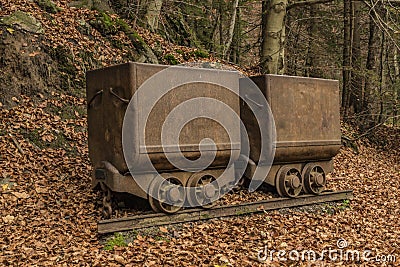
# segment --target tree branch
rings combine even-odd
[[[301,1],[292,3],[287,6],[286,9],[288,11],[293,8],[304,6],[318,4],[333,2],[335,0],[304,0],[306,1]]]

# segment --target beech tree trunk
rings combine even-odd
[[[233,7],[231,21],[229,26],[228,37],[226,43],[224,47],[223,53],[223,57],[226,58],[226,56],[230,48],[233,38],[236,21],[237,12],[239,1],[240,0],[235,0],[233,4]]]
[[[158,26],[159,18],[163,2],[162,0],[151,0],[148,5],[147,8],[146,16],[145,16],[147,23],[149,27],[152,31],[156,31],[158,28]]]
[[[263,2],[262,36],[261,53],[261,66],[263,73],[274,74],[284,74],[284,49],[285,27],[285,21],[287,0],[267,0]]]

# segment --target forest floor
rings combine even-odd
[[[376,266],[399,266],[400,260],[400,189],[400,130],[386,126],[376,130],[375,139],[381,142],[380,147],[364,140],[357,142],[357,150],[344,147],[335,159],[335,171],[329,178],[329,190],[354,189],[354,198],[351,202],[329,203],[310,207],[284,210],[253,215],[211,220],[205,222],[187,223],[172,227],[160,227],[146,231],[132,232],[122,238],[117,234],[102,242],[104,237],[98,235],[96,225],[101,216],[98,203],[99,194],[90,189],[90,177],[91,167],[88,159],[85,105],[84,99],[53,93],[51,97],[38,102],[22,96],[15,108],[0,110],[0,228],[0,263],[6,266],[234,266],[332,266],[339,265]],[[341,252],[358,251],[361,257],[359,261],[335,254],[330,258],[321,254],[324,250],[337,249],[338,241],[346,245]],[[301,252],[309,250],[316,252],[324,260],[312,261],[301,259]],[[258,260],[258,256],[262,257],[266,247],[268,256],[263,263]],[[278,250],[295,251],[285,255],[278,255]],[[362,258],[362,253],[367,250],[369,262]],[[396,263],[390,262],[393,255],[397,258]]]

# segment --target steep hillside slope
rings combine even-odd
[[[50,89],[78,96],[83,96],[84,92],[85,71],[87,70],[128,61],[134,61],[154,63],[175,64],[209,56],[197,50],[173,45],[159,36],[139,27],[133,28],[132,23],[122,19],[107,8],[86,3],[91,1],[34,0],[36,1],[24,0],[9,1],[1,0],[0,14],[0,105],[10,106],[16,103],[11,99],[22,94],[33,96],[40,94],[46,94]],[[104,8],[101,11],[92,8]]]

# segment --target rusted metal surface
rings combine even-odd
[[[329,160],[338,153],[341,143],[339,101],[339,85],[338,81],[312,78],[296,77],[279,75],[261,75],[263,76],[250,77],[257,85],[266,98],[271,108],[275,122],[277,134],[277,138],[275,158],[274,162],[280,164],[297,162]],[[242,102],[241,107],[241,117],[244,122],[249,133],[251,151],[250,157],[253,161],[258,162],[260,150],[260,140],[258,126],[254,117]],[[251,94],[247,97],[252,98]]]
[[[121,231],[126,231],[157,226],[196,221],[221,217],[234,216],[278,209],[309,205],[318,203],[338,201],[348,199],[352,199],[353,195],[352,191],[339,191],[337,192],[325,192],[318,196],[306,195],[301,196],[295,199],[291,198],[279,198],[262,201],[229,206],[219,206],[208,209],[196,209],[184,210],[174,214],[168,215],[160,213],[155,213],[135,216],[124,218],[99,221],[98,225],[98,233],[103,234]]]
[[[148,155],[155,169],[160,172],[170,172],[176,169],[165,156],[167,152],[170,158],[179,157],[180,150],[187,159],[196,159],[200,157],[200,142],[207,137],[215,142],[216,148],[208,149],[216,152],[215,160],[209,168],[226,168],[230,159],[234,162],[239,157],[240,149],[240,136],[239,117],[226,120],[232,125],[223,125],[231,129],[237,129],[228,134],[223,126],[212,120],[204,118],[197,118],[189,122],[182,128],[179,138],[179,151],[168,151],[169,147],[173,142],[173,138],[168,136],[161,144],[161,132],[164,121],[176,106],[187,100],[202,97],[212,98],[220,101],[228,106],[239,115],[239,78],[237,72],[217,70],[188,68],[181,67],[176,69],[174,79],[180,75],[206,76],[218,80],[223,86],[211,83],[193,83],[180,85],[162,97],[153,108],[148,118],[144,118],[142,110],[150,96],[141,90],[134,100],[134,114],[131,121],[134,134],[132,165],[143,166],[141,164]],[[88,131],[89,155],[94,169],[104,169],[104,162],[111,164],[120,175],[115,172],[108,172],[110,177],[104,183],[114,191],[120,192],[124,187],[129,188],[129,192],[144,198],[142,190],[133,190],[137,185],[132,178],[120,176],[128,172],[122,145],[122,129],[125,115],[129,102],[143,83],[152,76],[167,68],[167,66],[135,63],[123,64],[87,72]],[[178,178],[185,182],[186,177],[183,172],[178,174]],[[217,112],[221,107],[210,103],[212,109]],[[93,174],[93,186],[97,185],[99,181]],[[205,107],[195,107],[200,110]],[[179,121],[180,117],[173,120]],[[143,173],[149,171],[144,169]]]
[[[129,63],[87,72],[87,87],[89,138],[89,152],[92,163],[95,167],[99,166],[101,161],[108,161],[124,174],[127,170],[122,148],[122,126],[127,104],[140,86],[153,75],[165,69],[167,66],[148,64]],[[181,68],[186,75],[205,75],[217,77],[221,83],[226,85],[226,88],[211,83],[193,83],[181,86],[162,97],[153,109],[148,119],[143,118],[141,108],[146,103],[147,96],[146,92],[139,93],[137,100],[137,119],[133,120],[137,136],[133,158],[140,161],[145,149],[157,170],[170,170],[175,169],[164,156],[164,151],[172,140],[163,140],[164,148],[161,143],[161,131],[163,123],[170,112],[179,104],[187,100],[202,97],[207,97],[219,100],[227,105],[239,115],[239,97],[231,92],[227,88],[238,91],[238,72],[202,69]],[[199,118],[187,123],[181,132],[179,145],[181,150],[187,158],[199,158],[199,142],[205,138],[209,138],[215,141],[218,152],[216,162],[211,166],[225,166],[229,160],[231,150],[236,150],[239,154],[240,144],[240,137],[239,120],[232,119],[233,128],[237,128],[237,133],[230,133],[235,139],[231,140],[223,127],[214,121],[203,118]],[[176,76],[180,75],[179,67],[176,71]],[[214,106],[216,110],[221,107]],[[143,148],[144,139],[146,144]]]
[[[273,166],[265,181],[269,184],[277,187],[278,192],[282,191],[281,195],[294,197],[298,195],[298,190],[293,190],[294,186],[298,184],[298,180],[289,178],[295,176],[285,175],[279,175],[283,169],[289,167],[297,169],[297,173],[304,173],[305,164],[313,163],[317,164],[318,168],[323,170],[323,175],[332,171],[332,158],[338,153],[341,146],[339,99],[339,81],[312,78],[296,77],[279,75],[262,75],[251,78],[257,85],[269,103],[275,121],[276,131],[276,148]],[[260,159],[261,139],[259,127],[254,116],[246,104],[241,100],[241,118],[248,132],[250,144],[250,159],[256,163],[263,163]],[[307,182],[308,190],[317,195],[325,186],[325,180],[321,180],[323,184],[318,187],[310,185],[309,176]],[[245,95],[253,101],[257,102],[256,97],[245,93],[246,88],[241,86],[240,91],[241,95]],[[246,171],[246,177],[251,177],[254,170],[250,165]],[[301,174],[301,187],[304,177]],[[311,174],[311,179],[315,178]]]

